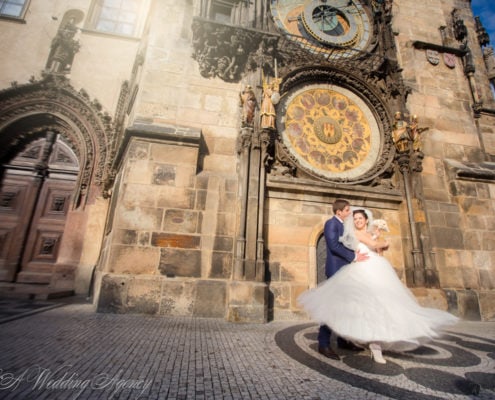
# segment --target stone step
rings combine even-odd
[[[10,283],[4,283],[0,282],[0,297],[6,298],[46,300],[72,296],[74,295],[74,289],[65,289],[53,288],[48,285],[40,284]]]

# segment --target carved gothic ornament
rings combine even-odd
[[[11,88],[0,91],[0,161],[6,162],[33,140],[42,137],[49,131],[60,134],[79,159],[80,171],[78,184],[79,190],[85,192],[92,184],[101,185],[109,178],[109,155],[107,150],[113,141],[114,131],[111,117],[107,114],[103,113],[101,105],[95,100],[91,101],[87,93],[82,90],[77,92],[64,77],[55,77],[50,75],[39,81],[32,79],[31,83],[23,85],[15,85]]]
[[[352,71],[371,83],[379,87],[383,95],[389,98],[406,98],[408,91],[402,84],[400,69],[396,58],[393,35],[390,22],[391,16],[389,7],[380,7],[380,12],[365,12],[363,6],[354,11],[349,11],[348,21],[355,21],[357,13],[368,18],[366,33],[362,38],[359,34],[358,23],[353,29],[352,24],[343,30],[342,36],[350,35],[354,38],[346,48],[342,44],[308,45],[307,39],[292,32],[278,28],[282,34],[223,24],[196,17],[192,25],[193,37],[193,57],[198,63],[200,74],[206,78],[218,77],[227,82],[239,82],[248,72],[262,69],[265,76],[283,76],[301,68],[316,65],[332,66]],[[354,39],[363,45],[352,45]],[[336,21],[343,22],[346,14]]]
[[[281,90],[282,97],[277,112],[277,123],[278,135],[275,146],[273,173],[278,174],[282,171],[286,175],[290,172],[292,176],[306,178],[311,177],[322,181],[355,184],[375,184],[389,173],[395,152],[391,135],[391,121],[389,112],[378,94],[365,83],[345,71],[323,68],[299,70],[292,74],[282,83]]]

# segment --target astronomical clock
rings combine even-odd
[[[368,85],[370,70],[365,71],[362,64],[374,59],[373,52],[376,41],[376,11],[380,9],[380,2],[368,2],[370,6],[355,0],[311,1],[279,0],[271,2],[271,11],[275,25],[285,38],[307,51],[312,63],[284,77],[281,99],[277,107],[278,159],[297,170],[300,176],[306,175],[329,181],[356,183],[369,181],[384,172],[390,163],[391,144],[384,132],[389,129],[385,107],[377,92]],[[319,56],[321,61],[315,64],[313,55]]]
[[[318,0],[312,1],[279,0],[271,2],[271,10],[274,22],[280,30],[286,33],[288,38],[296,42],[310,51],[324,51],[332,58],[351,57],[368,48],[370,40],[372,27],[368,13],[359,1],[339,0]]]

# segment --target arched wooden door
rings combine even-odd
[[[0,190],[0,280],[28,283],[49,283],[55,266],[64,232],[67,215],[71,207],[71,202],[75,188],[79,165],[77,158],[73,152],[60,136],[48,131],[45,137],[34,140],[3,167],[3,172]]]

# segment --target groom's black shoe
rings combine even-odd
[[[343,339],[342,338],[338,338],[337,340],[337,344],[339,348],[348,350],[353,351],[363,351],[364,349],[355,345],[351,342]]]
[[[340,360],[340,357],[329,347],[318,347],[318,352],[328,358],[334,359],[336,360]]]

